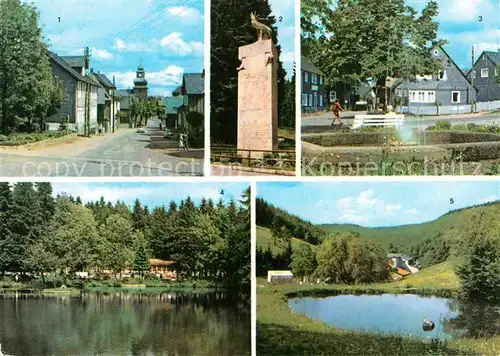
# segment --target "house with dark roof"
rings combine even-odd
[[[115,86],[104,73],[96,72],[92,69],[89,74],[93,79],[99,83],[98,94],[98,113],[97,111],[99,125],[103,127],[106,132],[113,132],[117,124],[115,120],[117,114],[120,109],[120,101],[117,95]]]
[[[98,129],[97,117],[98,93],[99,83],[94,79],[84,73],[85,69],[80,67],[81,63],[74,59],[69,61],[73,63],[74,67],[64,59],[53,52],[49,52],[50,62],[53,73],[62,83],[67,92],[68,96],[67,100],[62,106],[57,113],[51,116],[46,119],[46,130],[56,131],[63,127],[81,134],[85,134],[85,126],[86,118],[89,118],[90,129],[91,133],[96,133]]]
[[[439,46],[432,49],[431,56],[441,61],[443,69],[438,73],[422,76],[417,75],[411,80],[404,80],[400,79],[391,84],[391,90],[392,104],[400,107],[400,110],[425,115],[433,115],[457,113],[471,112],[473,103],[476,96],[476,91],[471,82],[463,72],[448,54],[443,47]]]
[[[474,79],[474,85],[478,91],[477,96],[477,102],[487,102],[500,100],[500,84],[498,81],[499,76],[498,69],[500,65],[500,48],[498,52],[488,51],[484,51],[476,61],[468,76],[469,80]]]
[[[204,115],[205,96],[204,81],[204,73],[184,73],[182,83],[180,90],[180,95],[182,96],[183,100],[182,106],[179,107],[178,112],[178,120],[177,127],[183,127],[189,129],[187,130],[194,129],[200,135],[204,130],[204,124],[200,125],[200,127],[194,128],[187,122],[187,114],[191,112],[197,112]]]
[[[166,111],[166,127],[173,129],[178,129],[178,112],[179,108],[183,105],[183,97],[179,95],[180,96],[165,97],[164,99]]]
[[[321,111],[325,110],[328,106],[325,88],[325,76],[311,61],[304,57],[301,57],[301,74],[302,85],[301,102],[302,112],[305,113]]]

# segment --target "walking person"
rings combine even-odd
[[[334,125],[336,120],[340,121],[339,122],[339,126],[342,126],[342,123],[340,115],[340,111],[344,111],[345,110],[341,107],[340,102],[339,100],[336,100],[335,104],[333,104],[331,109],[332,109],[334,117],[331,125],[333,126]]]
[[[178,147],[177,151],[182,150],[183,150],[185,146],[184,143],[184,134],[182,133],[180,133],[178,139]]]
[[[183,139],[184,145],[184,150],[188,151],[189,150],[188,145],[188,136],[185,132],[183,135],[184,135],[184,141]]]

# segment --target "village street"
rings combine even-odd
[[[199,176],[203,174],[203,165],[202,152],[198,151],[181,152],[178,156],[176,150],[177,142],[163,139],[163,131],[159,131],[159,121],[151,118],[144,134],[132,129],[125,128],[103,137],[98,136],[90,138],[78,138],[71,142],[61,142],[53,146],[31,150],[19,149],[0,149],[0,175],[6,177],[19,176],[54,177],[52,176],[69,177],[93,176],[102,177],[131,176]]]
[[[452,125],[473,123],[479,125],[496,125],[500,124],[500,113],[486,113],[484,114],[468,114],[456,115],[420,117],[410,116],[405,116],[404,123],[405,127],[411,127],[426,128],[434,125],[439,121],[450,121]],[[331,125],[333,117],[332,112],[323,112],[312,116],[307,116],[302,118],[301,123],[302,133],[307,134],[309,130],[314,130],[321,126],[325,127]],[[366,114],[366,112],[341,112],[341,119],[344,125],[348,127],[352,125],[355,114]],[[335,124],[338,125],[338,120]]]

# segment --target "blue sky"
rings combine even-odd
[[[278,30],[278,41],[282,48],[281,58],[288,77],[291,78],[293,72],[295,49],[295,4],[293,0],[270,0],[270,2],[272,13],[276,18]]]
[[[350,223],[368,227],[383,226],[394,226],[419,223],[434,220],[450,210],[466,207],[492,201],[500,200],[500,181],[464,182],[364,182],[269,182],[257,184],[257,196],[291,213],[317,224],[328,223]],[[454,204],[450,204],[450,199],[454,199]]]
[[[161,95],[166,96],[181,83],[182,72],[202,72],[204,65],[204,2],[198,0],[36,0],[34,4],[39,9],[44,35],[53,51],[61,55],[83,55],[83,48],[88,45],[92,50],[91,67],[108,75],[110,79],[115,75],[117,86],[121,89],[132,87],[137,67],[141,61],[145,69],[151,95]]]
[[[449,44],[444,46],[445,49],[457,64],[461,68],[471,68],[472,45],[475,45],[476,60],[483,50],[497,51],[500,47],[500,1],[496,0],[437,0],[440,12],[437,19],[440,24],[438,35],[439,38],[448,40]],[[407,3],[416,9],[421,10],[427,2],[422,0],[407,0]]]
[[[240,200],[242,193],[250,185],[246,183],[176,183],[138,183],[126,182],[124,183],[52,183],[54,196],[60,193],[66,193],[75,197],[79,195],[83,202],[99,200],[102,195],[106,201],[116,202],[118,200],[122,201],[131,206],[137,198],[145,205],[151,207],[167,205],[173,200],[178,202],[188,196],[198,204],[203,197],[210,198],[217,201],[221,198],[228,203],[231,199]],[[224,190],[224,195],[221,195],[221,190]]]

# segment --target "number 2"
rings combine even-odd
[[[279,18],[279,22],[283,22],[283,18],[281,15]]]

